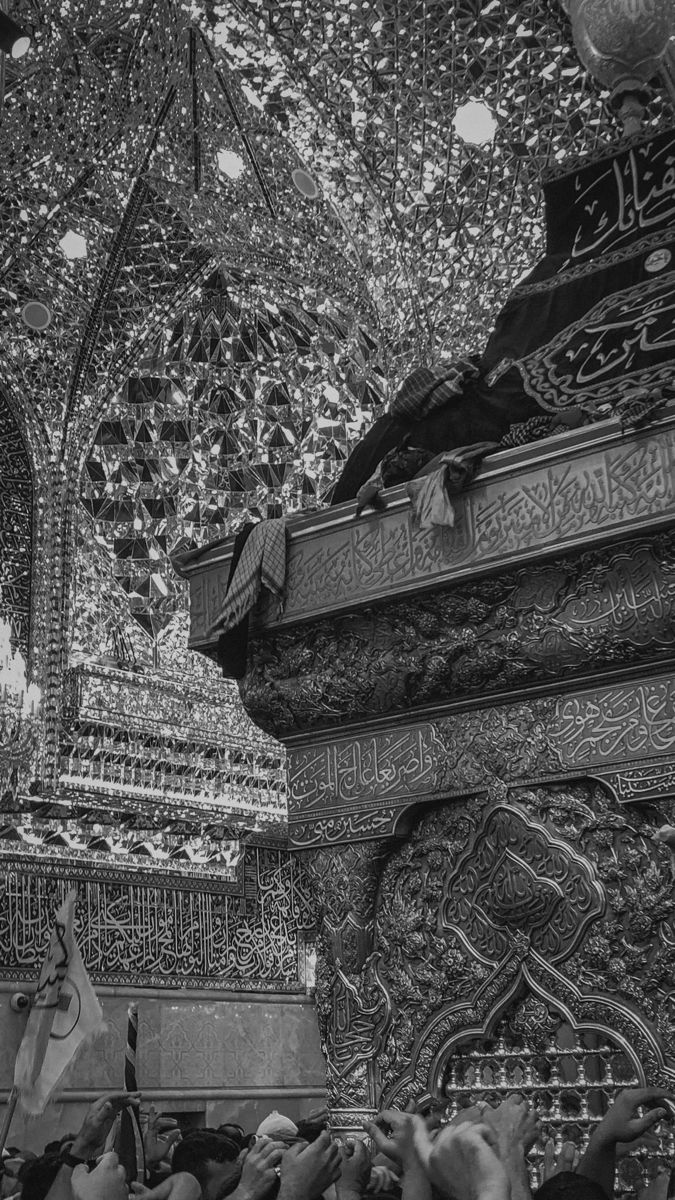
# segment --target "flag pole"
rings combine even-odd
[[[129,1182],[145,1183],[146,1170],[143,1135],[138,1112],[135,1108],[123,1108],[119,1116],[119,1129],[115,1147],[121,1164],[124,1168]],[[132,1001],[128,1007],[127,1036],[124,1061],[124,1083],[125,1091],[134,1093],[138,1091],[136,1066],[138,1034],[138,1005]]]
[[[4,1150],[19,1097],[19,1090],[16,1085],[13,1085],[8,1097],[5,1111],[2,1123],[0,1127],[0,1154]]]

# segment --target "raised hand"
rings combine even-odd
[[[340,1153],[338,1147],[332,1140],[328,1132],[324,1131],[313,1143],[303,1146],[296,1145],[287,1150],[282,1159],[280,1171],[280,1188],[277,1200],[303,1200],[320,1195],[340,1177]]]
[[[168,1176],[152,1189],[136,1182],[131,1182],[131,1193],[135,1200],[200,1200],[201,1194],[201,1188],[196,1178],[188,1172],[178,1172]]]
[[[91,1104],[86,1114],[81,1128],[71,1146],[73,1156],[87,1160],[96,1158],[104,1150],[106,1141],[116,1117],[121,1110],[128,1107],[138,1108],[140,1103],[140,1093],[119,1092],[101,1096]]]
[[[672,1098],[666,1089],[654,1088],[625,1089],[619,1093],[610,1109],[594,1132],[577,1169],[577,1173],[596,1182],[609,1195],[613,1191],[617,1148],[620,1143],[633,1143],[667,1115],[667,1108],[656,1107],[660,1101]],[[638,1110],[642,1105],[652,1109],[645,1116],[639,1117]]]
[[[579,1161],[580,1155],[579,1149],[573,1141],[564,1142],[556,1159],[554,1139],[550,1138],[545,1143],[543,1160],[542,1183],[559,1173],[574,1172]]]
[[[667,1108],[658,1107],[660,1101],[674,1098],[665,1088],[646,1088],[624,1089],[617,1096],[613,1104],[594,1133],[594,1140],[603,1145],[615,1147],[620,1143],[631,1143],[643,1135],[653,1126],[668,1115]],[[638,1115],[638,1109],[644,1106],[651,1110],[642,1117]]]
[[[493,1129],[497,1138],[501,1152],[517,1143],[524,1154],[533,1146],[537,1139],[539,1131],[538,1120],[533,1110],[521,1096],[512,1095],[496,1107],[486,1106],[482,1111],[483,1122]]]
[[[446,1126],[433,1142],[421,1123],[415,1127],[415,1143],[418,1154],[434,1187],[449,1200],[511,1200],[511,1185],[507,1173],[498,1156],[496,1134],[487,1125],[465,1122],[452,1128]]]
[[[181,1133],[176,1120],[172,1118],[160,1117],[155,1107],[151,1105],[148,1111],[147,1122],[143,1138],[146,1164],[147,1168],[152,1168],[170,1157],[170,1152],[175,1143],[181,1138]]]
[[[443,1107],[440,1105],[433,1105],[424,1112],[416,1100],[411,1099],[407,1102],[404,1112],[411,1114],[420,1115],[424,1121],[429,1130],[434,1130],[440,1127],[443,1121]]]
[[[286,1151],[286,1144],[266,1139],[262,1139],[253,1145],[247,1153],[243,1163],[241,1178],[236,1190],[233,1194],[232,1200],[263,1200],[277,1181],[278,1175],[278,1168]]]
[[[380,1112],[374,1122],[368,1124],[366,1128],[377,1150],[398,1166],[404,1172],[414,1166],[417,1159],[417,1152],[415,1146],[415,1130],[418,1126],[426,1132],[426,1126],[423,1118],[408,1112],[401,1112],[393,1109]],[[382,1127],[388,1127],[390,1132],[387,1136]]]
[[[360,1200],[369,1183],[371,1170],[371,1162],[367,1147],[362,1140],[354,1140],[339,1147],[340,1161],[340,1176],[336,1184],[336,1193],[339,1200]]]
[[[127,1200],[128,1194],[125,1169],[119,1165],[118,1156],[112,1151],[104,1154],[95,1168],[90,1172],[84,1164],[75,1167],[72,1174],[70,1186],[74,1200]]]

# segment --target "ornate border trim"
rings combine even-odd
[[[671,673],[630,681],[602,685],[552,697],[536,697],[509,704],[460,711],[428,721],[410,721],[402,725],[346,735],[289,749],[289,843],[295,849],[382,836],[393,833],[406,810],[416,803],[471,796],[484,791],[502,798],[511,786],[592,777],[606,783],[623,802],[658,798],[671,793],[675,768],[675,678]]]
[[[88,973],[93,983],[103,986],[133,988],[179,989],[188,995],[195,990],[205,990],[219,992],[288,994],[305,996],[308,992],[303,985],[297,982],[291,983],[282,980],[240,979],[229,977],[215,979],[204,976],[159,975],[148,973],[134,973],[132,983],[128,974],[121,974],[101,972],[91,969]],[[3,972],[3,979],[26,984],[27,974],[26,969],[4,967]]]
[[[0,872],[12,871],[64,880],[125,884],[143,887],[155,886],[183,892],[207,892],[211,894],[243,897],[245,893],[243,852],[237,866],[227,872],[191,865],[185,871],[169,866],[164,868],[156,862],[146,863],[138,856],[131,856],[131,866],[108,855],[88,851],[64,850],[59,854],[48,846],[29,848],[24,846],[17,850],[16,843],[0,842]]]
[[[512,290],[509,299],[544,293],[583,277],[603,270],[634,257],[638,258],[655,248],[672,244],[674,240],[672,228],[667,233],[653,234],[627,246],[582,263],[575,263],[569,258],[556,274],[539,282],[529,285],[525,282]]]
[[[550,554],[612,541],[617,537],[675,522],[675,421],[672,407],[668,416],[640,432],[622,435],[616,422],[545,440],[546,444],[497,455],[471,488],[454,499],[456,527],[413,532],[410,503],[402,488],[390,489],[386,511],[355,518],[353,506],[342,506],[316,520],[291,522],[285,611],[280,616],[277,605],[257,610],[256,628],[263,632],[351,609],[365,603],[405,596],[506,566],[539,560]],[[191,623],[189,646],[200,650],[211,644],[205,635],[226,588],[231,545],[226,543],[189,570]]]

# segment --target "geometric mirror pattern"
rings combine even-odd
[[[195,783],[179,760],[171,768],[171,790],[185,810],[224,809],[233,789],[246,788],[268,815],[283,813],[280,749],[247,724],[234,689],[187,651],[186,591],[171,567],[172,554],[235,531],[245,521],[323,505],[346,456],[414,366],[449,361],[484,346],[496,313],[543,248],[541,174],[620,137],[605,96],[579,65],[562,5],[536,0],[410,4],[405,0],[276,0],[271,6],[256,0],[94,4],[89,0],[15,0],[13,15],[32,29],[30,55],[5,61],[0,146],[6,181],[0,212],[0,348],[4,388],[34,454],[35,502],[46,511],[42,565],[33,582],[40,602],[38,668],[45,691],[45,761],[51,778],[81,798],[123,767],[130,807],[155,794],[164,748],[154,742],[153,725],[175,711],[186,676],[211,706],[214,724],[199,743],[198,719],[184,706],[180,736],[185,746],[200,745]],[[460,138],[454,119],[469,100],[488,106],[495,132],[479,145]],[[228,729],[244,766],[218,777],[213,755]],[[25,322],[30,300],[45,305],[50,319],[39,331]],[[659,127],[670,115],[657,92],[647,122]],[[45,583],[59,578],[63,604],[49,601]],[[130,680],[137,680],[137,705],[119,702]]]
[[[178,608],[185,605],[184,586],[170,563],[173,553],[235,531],[245,521],[315,507],[332,485],[353,441],[368,427],[373,409],[382,403],[383,375],[374,344],[357,324],[334,312],[305,311],[243,294],[219,270],[204,286],[198,304],[192,305],[158,343],[150,366],[131,375],[112,401],[97,428],[81,481],[81,502],[92,520],[83,526],[80,564],[84,574],[88,554],[106,548],[116,583],[127,597],[132,618],[155,640],[171,622]],[[90,649],[96,649],[105,631],[93,629],[89,632]]]
[[[272,6],[241,0],[234,14],[229,3],[213,5],[216,37],[269,112],[282,113],[324,189],[347,220],[367,268],[368,286],[392,360],[403,369],[410,356],[422,362],[482,348],[497,305],[542,252],[541,174],[620,137],[620,131],[607,106],[607,96],[585,72],[572,44],[569,20],[561,3],[529,0],[506,6],[497,0],[431,0],[424,4],[399,0],[353,3],[349,0],[280,0]],[[453,121],[466,103],[485,104],[495,125],[480,146],[461,139]],[[672,111],[658,92],[649,111],[648,124],[672,120]]]
[[[32,511],[33,489],[29,456],[16,421],[3,396],[0,393],[0,618],[10,622],[13,637],[25,656],[28,644],[30,611],[32,552]]]

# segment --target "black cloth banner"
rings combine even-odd
[[[543,411],[554,414],[575,409],[593,417],[626,411],[637,396],[658,397],[675,389],[675,133],[673,129],[588,163],[545,185],[547,254],[513,292],[500,313],[478,365],[478,378],[468,379],[462,394],[440,409],[404,427],[388,414],[376,423],[348,461],[334,492],[333,503],[352,498],[387,452],[402,445],[440,452],[476,442],[501,440],[513,423],[524,422]]]
[[[595,258],[672,228],[675,222],[675,130],[670,129],[658,136],[643,140],[619,152],[597,159],[562,177],[545,182],[547,254],[568,256],[571,264]]]

